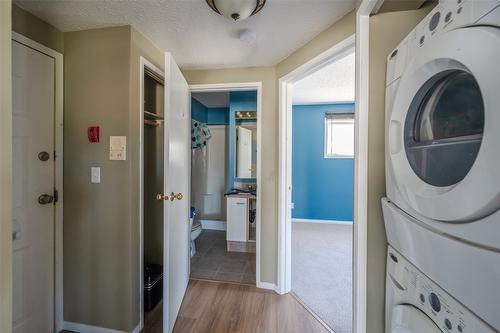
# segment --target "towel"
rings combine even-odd
[[[201,149],[206,145],[208,141],[211,137],[211,134],[209,129],[206,123],[204,123],[194,120],[192,120],[192,131],[191,129],[192,140],[191,145],[192,143],[192,149]]]

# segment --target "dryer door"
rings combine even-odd
[[[410,305],[398,305],[392,309],[391,329],[390,332],[393,333],[420,333],[424,332],[429,333],[443,333],[435,324],[430,318],[421,311],[414,307]]]
[[[416,56],[410,62],[400,81],[400,87],[394,101],[390,122],[388,137],[389,160],[392,165],[398,188],[409,205],[419,213],[431,219],[452,222],[471,221],[485,216],[500,208],[500,68],[497,64],[500,57],[500,29],[489,27],[469,27],[445,33],[416,50]]]

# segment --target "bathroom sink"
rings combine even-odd
[[[232,190],[226,193],[225,192],[225,196],[236,195],[248,194],[249,195],[256,195],[256,190],[250,190],[236,189],[232,189]]]

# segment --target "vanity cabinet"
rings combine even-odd
[[[240,242],[246,242],[248,239],[248,198],[243,197],[231,196],[227,196],[227,241]]]

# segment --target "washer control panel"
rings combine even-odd
[[[395,250],[389,246],[387,260],[387,289],[392,287],[393,293],[393,306],[399,304],[411,304],[425,313],[444,332],[471,333],[495,333],[497,331],[483,321],[445,291],[409,262]]]

